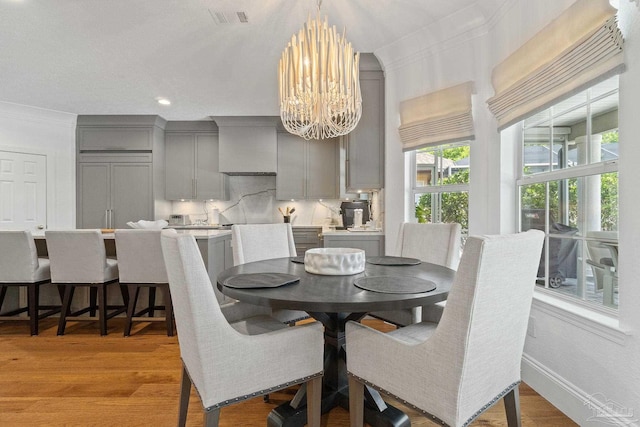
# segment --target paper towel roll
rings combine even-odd
[[[218,225],[219,223],[219,217],[220,213],[219,209],[215,208],[213,209],[212,210],[210,216],[210,224],[213,225]]]
[[[363,209],[354,209],[354,220],[353,227],[358,228],[362,227],[363,215]]]

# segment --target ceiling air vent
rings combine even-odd
[[[244,12],[236,12],[237,15],[240,22],[243,23],[248,23],[248,17],[246,13]]]
[[[240,11],[235,11],[213,10],[209,9],[209,12],[215,23],[220,25],[227,24],[235,24],[248,23],[248,16],[246,12]]]

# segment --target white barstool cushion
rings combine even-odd
[[[0,231],[0,282],[9,283],[32,283],[50,279],[49,261],[45,258],[38,258],[35,243],[31,232],[27,231],[12,231]]]
[[[51,266],[51,278],[53,283],[76,283],[80,284],[101,283],[118,278],[117,260],[106,258],[106,253],[103,236],[100,230],[79,230],[57,231],[47,230],[45,233]]]
[[[118,268],[118,264],[117,260],[107,258],[106,261],[107,264],[104,270],[104,280],[105,282],[113,280],[118,279],[118,275],[119,273]]]
[[[33,273],[31,282],[38,282],[48,280],[50,279],[50,263],[49,259],[45,258],[38,258],[38,266]]]
[[[120,283],[168,283],[167,275],[161,247],[161,230],[134,230],[118,229],[114,232],[118,264]]]

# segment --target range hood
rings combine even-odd
[[[212,117],[218,126],[219,132],[219,171],[228,175],[275,175],[277,171],[277,139],[276,126],[279,121],[279,117],[251,117],[229,116],[227,117]]]

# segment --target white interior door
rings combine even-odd
[[[46,227],[46,157],[42,155],[0,151],[0,229],[20,230],[24,229],[32,231]]]

